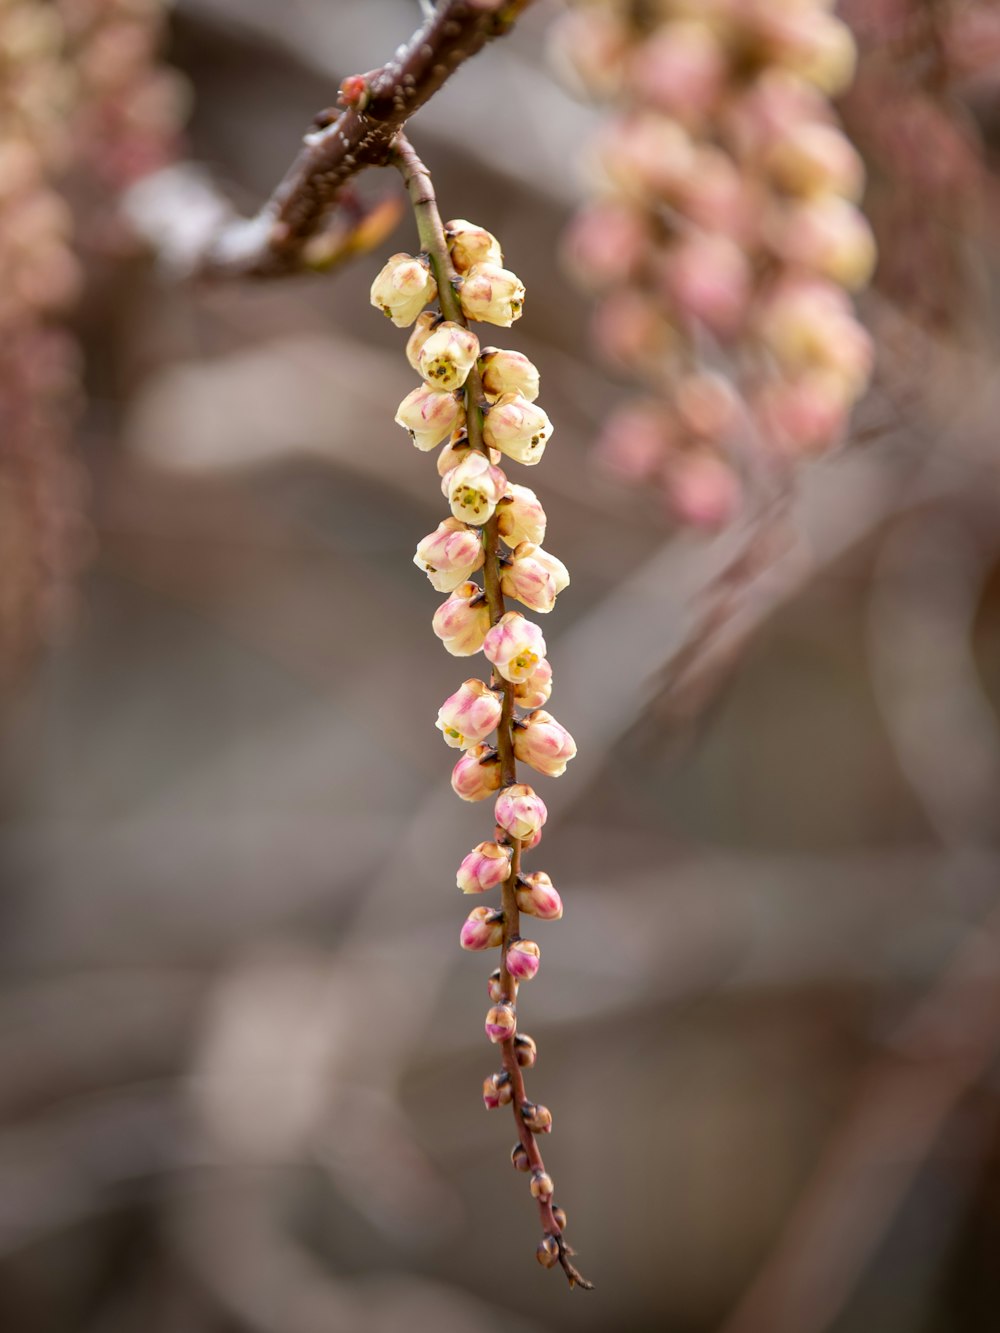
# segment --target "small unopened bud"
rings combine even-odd
[[[497,511],[499,532],[509,546],[514,547],[526,541],[539,545],[543,543],[546,530],[546,517],[545,512],[535,493],[529,488],[516,484],[510,484],[507,492],[498,505]]]
[[[564,773],[567,764],[577,753],[576,743],[570,733],[550,714],[540,708],[516,726],[514,733],[514,751],[517,759],[528,764],[546,776],[557,777]]]
[[[488,410],[483,425],[483,438],[487,445],[526,465],[538,464],[554,428],[546,413],[539,407],[518,393],[503,393]]]
[[[684,313],[722,336],[732,335],[741,324],[751,295],[752,275],[744,249],[726,236],[697,231],[682,239],[667,256],[664,267],[664,285],[667,293]]]
[[[506,997],[502,977],[501,969],[497,968],[490,974],[487,984],[488,994],[491,1001],[495,1004],[501,1003]]]
[[[510,974],[520,980],[528,980],[533,978],[537,973],[540,963],[540,948],[535,942],[528,940],[518,940],[512,944],[507,953],[506,958],[507,969]]]
[[[494,1081],[494,1076],[491,1075],[484,1079],[482,1094],[484,1104],[487,1110],[497,1109],[500,1105],[499,1093]]]
[[[480,532],[452,516],[439,524],[436,530],[419,543],[414,556],[414,564],[426,573],[432,586],[439,592],[450,592],[468,580],[469,576],[481,568],[484,562],[484,553]]]
[[[484,800],[499,788],[501,781],[501,765],[495,749],[485,744],[480,744],[468,750],[454,766],[451,778],[452,789],[460,799],[471,802]]]
[[[490,347],[483,350],[480,359],[480,367],[483,389],[489,399],[493,400],[505,393],[515,393],[532,402],[537,398],[539,390],[539,371],[523,353]]]
[[[539,1263],[546,1269],[552,1268],[559,1260],[559,1244],[552,1235],[546,1235],[539,1244],[536,1250],[536,1257]]]
[[[396,327],[407,327],[412,324],[423,309],[437,294],[437,286],[427,261],[423,258],[402,253],[391,256],[372,284],[370,296],[372,304],[390,318]]]
[[[530,1171],[530,1162],[527,1151],[519,1141],[514,1146],[511,1151],[511,1162],[515,1169],[519,1171],[526,1172]]]
[[[493,265],[502,265],[503,255],[499,242],[495,236],[485,229],[464,219],[455,219],[445,224],[445,231],[454,268],[460,274],[465,274],[473,265],[487,262]]]
[[[535,670],[539,662],[545,658],[546,644],[540,628],[517,612],[506,612],[488,632],[483,641],[483,653],[504,679],[514,684],[526,680]]]
[[[532,1196],[536,1199],[550,1199],[554,1191],[554,1184],[551,1177],[543,1170],[534,1170],[531,1175],[530,1188]]]
[[[432,332],[442,321],[442,316],[433,311],[428,310],[422,312],[417,319],[406,345],[406,357],[413,370],[420,374],[419,354],[424,344]]]
[[[540,871],[519,877],[516,895],[519,912],[545,920],[559,920],[563,914],[563,905],[559,895],[547,873]]]
[[[490,625],[489,608],[480,588],[474,583],[468,582],[459,585],[435,613],[432,623],[434,632],[442,641],[446,650],[453,656],[471,656],[479,651]]]
[[[504,594],[515,598],[536,612],[547,613],[553,609],[557,595],[570,583],[569,573],[562,561],[532,542],[522,542],[516,547],[510,564],[504,567],[501,578],[501,588]]]
[[[644,253],[649,244],[649,226],[645,212],[619,200],[604,200],[576,214],[562,243],[565,263],[576,282],[590,291],[599,290],[629,281],[638,269]]]
[[[692,121],[709,114],[719,99],[729,75],[729,57],[708,22],[676,21],[662,26],[646,40],[638,44],[630,68],[631,86],[644,103],[681,120]]]
[[[717,531],[733,520],[739,511],[742,501],[742,489],[740,481],[729,462],[710,447],[696,447],[672,455],[663,473],[667,505],[677,521],[708,531]]]
[[[463,893],[469,894],[485,892],[503,883],[509,877],[512,849],[496,842],[481,842],[463,860],[457,873],[457,884]]]
[[[525,838],[541,827],[547,818],[547,810],[544,802],[527,784],[515,784],[505,788],[498,796],[495,807],[496,822],[514,838]]]
[[[530,1068],[535,1064],[537,1057],[537,1047],[533,1038],[523,1033],[517,1033],[514,1038],[513,1048],[518,1065],[523,1068]]]
[[[554,1205],[552,1210],[554,1219],[561,1232],[565,1231],[567,1224],[567,1215],[564,1209]]]
[[[459,295],[463,312],[467,318],[508,328],[522,313],[525,294],[524,286],[514,273],[490,261],[473,264],[466,274],[460,288]]]
[[[513,1099],[513,1089],[510,1076],[506,1071],[501,1070],[488,1077],[483,1083],[483,1099],[487,1109],[494,1109],[499,1106],[509,1105]]]
[[[495,947],[501,943],[503,928],[503,913],[481,905],[471,911],[460,932],[460,943],[462,948],[469,951],[480,951]]]
[[[819,272],[852,291],[863,286],[871,276],[876,260],[876,248],[871,228],[862,214],[851,202],[833,195],[826,195],[799,203],[790,209],[780,227],[775,247],[784,261]]]
[[[467,749],[485,740],[498,724],[502,710],[502,701],[481,679],[474,678],[464,682],[460,688],[446,700],[439,710],[436,725],[451,748]]]
[[[551,1132],[552,1122],[552,1115],[548,1108],[543,1105],[529,1102],[524,1102],[520,1108],[522,1118],[529,1129],[536,1134]]]
[[[439,445],[464,423],[465,415],[464,407],[455,393],[440,391],[423,384],[406,396],[400,404],[394,420],[408,432],[416,448],[426,452]]]
[[[552,691],[552,669],[547,659],[543,659],[526,680],[517,683],[514,688],[514,698],[519,707],[526,710],[539,708],[548,701]]]
[[[511,1039],[516,1029],[516,1016],[512,1005],[508,1003],[501,1003],[494,1006],[488,1011],[485,1022],[485,1031],[492,1043],[500,1043]]]
[[[475,334],[457,323],[445,321],[430,333],[420,348],[417,369],[427,383],[438,389],[447,391],[459,389],[464,383],[479,354],[479,341]]]
[[[467,457],[472,449],[467,434],[464,430],[454,436],[441,450],[438,456],[436,465],[439,476],[443,477]],[[496,462],[501,457],[497,451],[493,451],[496,455]]]
[[[864,168],[860,156],[842,131],[832,125],[806,121],[790,123],[782,137],[772,144],[765,153],[763,165],[774,181],[783,189],[793,194],[805,196],[829,192],[856,200],[861,194],[864,181]]]
[[[463,460],[442,478],[442,490],[449,501],[453,516],[463,522],[478,526],[485,525],[493,515],[497,503],[508,487],[506,475],[478,451],[470,451]]]

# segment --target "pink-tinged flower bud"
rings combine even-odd
[[[551,1269],[559,1260],[559,1246],[557,1241],[552,1235],[545,1235],[536,1248],[536,1259],[545,1269]]]
[[[488,446],[526,465],[533,465],[539,462],[554,428],[543,409],[516,393],[505,393],[500,396],[487,412],[483,426],[483,437]]]
[[[552,691],[552,669],[547,659],[542,659],[528,678],[514,686],[514,698],[519,707],[527,711],[541,707],[548,701]]]
[[[853,35],[845,23],[813,6],[768,5],[759,8],[755,18],[767,48],[788,69],[829,97],[835,96],[847,88],[853,79],[857,55]]]
[[[563,563],[534,543],[523,542],[514,549],[511,563],[503,568],[501,579],[501,587],[504,594],[515,598],[536,612],[546,613],[552,610],[556,597],[570,582],[568,571]]]
[[[560,920],[563,914],[563,905],[560,897],[547,873],[541,871],[519,877],[516,895],[518,908],[521,913],[545,920]]]
[[[514,548],[525,540],[541,546],[545,536],[547,521],[543,507],[532,490],[517,484],[510,484],[507,493],[498,504],[497,511],[499,532],[507,544]]]
[[[420,374],[419,353],[430,335],[442,322],[442,316],[436,312],[427,310],[421,313],[418,317],[406,345],[406,357],[413,370]]]
[[[491,401],[506,393],[515,393],[532,402],[538,397],[540,379],[538,370],[529,359],[520,352],[489,347],[483,350],[480,359],[480,370],[484,392]]]
[[[809,121],[793,123],[787,126],[784,137],[778,139],[764,152],[762,165],[770,177],[780,188],[791,194],[803,196],[831,193],[855,200],[860,197],[864,182],[864,167],[860,156],[842,131],[833,125]]]
[[[490,1040],[494,1043],[500,1043],[511,1039],[516,1029],[516,1019],[513,1006],[508,1003],[502,1003],[494,1006],[488,1011],[485,1022],[485,1031]]]
[[[540,950],[538,944],[529,940],[518,940],[511,945],[507,952],[506,961],[508,972],[520,980],[530,980],[536,975],[540,964]]]
[[[706,447],[696,447],[679,452],[672,456],[664,473],[664,484],[668,507],[677,521],[708,531],[717,531],[733,520],[739,511],[742,503],[742,490],[739,479],[730,464],[713,450]]]
[[[597,161],[605,176],[626,194],[646,204],[652,198],[672,200],[691,173],[695,157],[694,145],[687,131],[676,122],[651,111],[629,115],[614,122],[601,133],[596,144]]]
[[[436,388],[445,391],[456,390],[464,384],[479,354],[479,340],[473,332],[454,322],[446,321],[437,326],[422,344],[418,358],[418,371],[427,383]]]
[[[552,1210],[554,1219],[561,1232],[565,1231],[567,1224],[567,1215],[565,1210],[555,1205]]]
[[[395,417],[395,422],[408,431],[416,448],[422,451],[429,451],[445,440],[464,423],[465,411],[460,399],[454,393],[435,390],[424,384],[407,395],[400,404]]]
[[[498,502],[508,488],[507,478],[500,469],[492,465],[485,456],[477,451],[470,451],[455,468],[448,472],[442,479],[442,491],[449,501],[454,517],[469,524],[480,526],[489,521],[495,511]]]
[[[501,783],[501,766],[495,750],[488,745],[480,744],[467,751],[453,768],[451,779],[452,790],[462,799],[471,802],[481,801],[497,791]]]
[[[673,401],[680,424],[692,435],[717,442],[727,436],[736,425],[739,413],[738,396],[732,384],[724,375],[706,371],[700,371],[681,376],[674,386]]]
[[[506,1071],[501,1070],[485,1078],[483,1086],[483,1100],[487,1109],[494,1109],[500,1106],[509,1105],[513,1099],[513,1091],[510,1076]]]
[[[728,58],[708,23],[688,21],[665,24],[637,46],[629,69],[630,89],[647,105],[685,122],[696,122],[712,111],[719,100],[728,77]]]
[[[513,1047],[517,1064],[523,1068],[529,1068],[535,1065],[537,1057],[537,1047],[533,1038],[523,1033],[517,1033],[514,1038]]]
[[[676,430],[671,417],[660,402],[639,400],[627,403],[608,418],[598,439],[596,447],[598,459],[608,472],[628,482],[637,483],[646,481],[659,471]]]
[[[517,612],[508,612],[487,632],[482,645],[484,654],[504,679],[515,684],[528,678],[545,656],[546,644],[540,628]]]
[[[793,376],[814,369],[827,369],[839,375],[855,396],[863,389],[871,373],[873,350],[871,338],[854,318],[849,299],[840,288],[817,279],[791,279],[776,286],[763,304],[758,317],[757,332],[767,348],[772,352],[784,371]]]
[[[445,224],[445,231],[453,264],[457,273],[464,274],[477,263],[488,263],[497,266],[502,265],[503,255],[499,242],[495,236],[485,229],[463,219],[455,219]]]
[[[532,1172],[530,1183],[530,1191],[533,1198],[538,1199],[550,1199],[554,1191],[554,1184],[551,1177],[543,1170],[536,1170]]]
[[[536,1134],[551,1132],[552,1116],[548,1108],[540,1104],[525,1102],[520,1108],[522,1118],[529,1129]]]
[[[630,281],[638,271],[644,255],[650,243],[650,233],[645,213],[628,203],[616,200],[602,200],[577,214],[570,224],[562,244],[562,259],[571,276],[580,286],[589,291],[597,291]]]
[[[511,1150],[511,1162],[515,1169],[519,1171],[526,1172],[530,1170],[530,1161],[527,1152],[522,1144],[518,1141]]]
[[[462,927],[460,935],[461,948],[470,951],[480,951],[499,946],[502,941],[503,923],[503,913],[484,906],[480,906],[472,910]]]
[[[484,1104],[487,1110],[497,1109],[500,1105],[499,1093],[494,1082],[494,1076],[491,1075],[484,1079],[482,1096]]]
[[[489,608],[480,588],[475,583],[467,582],[459,585],[435,613],[432,622],[434,632],[442,641],[446,650],[453,656],[471,656],[480,650],[490,625]]]
[[[432,586],[439,592],[451,592],[484,564],[484,553],[480,532],[453,518],[448,518],[418,544],[413,562],[426,573]]]
[[[525,294],[524,286],[514,273],[491,262],[475,263],[467,272],[461,285],[459,296],[463,312],[467,318],[508,328],[522,313]]]
[[[528,837],[543,826],[547,817],[547,812],[544,802],[536,794],[531,787],[525,784],[514,784],[504,789],[497,798],[495,809],[496,822],[511,836],[519,839]]]
[[[538,829],[533,833],[528,835],[520,840],[521,847],[522,851],[528,851],[538,846],[542,839],[542,830]]]
[[[852,203],[833,195],[826,195],[794,205],[780,222],[773,242],[780,258],[791,264],[815,270],[850,290],[861,288],[870,278],[876,262],[876,247],[871,229],[865,218]]]
[[[591,325],[592,337],[601,355],[633,376],[638,373],[656,377],[662,375],[662,367],[676,354],[681,337],[662,311],[662,304],[646,293],[629,286],[612,291],[604,298],[596,309]]]
[[[737,331],[745,315],[752,289],[752,276],[745,251],[737,243],[722,235],[700,232],[683,237],[666,256],[663,267],[664,290],[685,315],[698,321],[720,336],[730,336]]]
[[[480,679],[473,678],[465,681],[459,689],[446,700],[439,710],[436,725],[451,748],[467,749],[482,742],[496,727],[500,719],[502,708],[501,698]]]
[[[428,262],[423,258],[400,253],[390,258],[375,279],[371,288],[371,303],[391,319],[395,326],[401,328],[411,325],[423,309],[437,294],[437,287]]]
[[[561,79],[574,91],[587,97],[605,97],[613,95],[621,86],[626,55],[630,42],[629,28],[622,18],[604,9],[595,6],[564,13],[551,28],[549,45],[551,61]]]
[[[562,775],[568,762],[577,754],[577,747],[570,733],[547,712],[540,708],[518,724],[514,731],[514,751],[517,759],[528,764],[537,771],[547,776],[557,777]]]
[[[791,456],[821,453],[839,442],[846,430],[853,394],[843,379],[828,370],[806,371],[795,380],[773,381],[763,386],[753,400],[766,445],[776,452]]]
[[[468,894],[485,892],[505,882],[509,875],[512,851],[511,847],[494,842],[480,842],[463,860],[457,872],[457,884],[463,893]]]

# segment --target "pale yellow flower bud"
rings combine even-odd
[[[454,267],[459,274],[465,274],[473,265],[486,262],[499,266],[503,263],[503,254],[497,238],[487,230],[463,219],[455,219],[445,224],[445,230]]]
[[[483,437],[487,445],[526,465],[533,465],[540,461],[546,444],[554,429],[544,410],[516,393],[507,393],[500,396],[486,414],[483,427]]]
[[[524,286],[514,273],[493,263],[486,262],[473,265],[466,274],[459,293],[462,309],[467,318],[478,321],[508,327],[521,315],[525,294]]]
[[[552,610],[557,596],[570,582],[568,570],[562,562],[539,546],[529,542],[521,542],[514,551],[511,563],[503,568],[501,579],[501,587],[504,594],[517,599],[534,611],[546,613]]]
[[[507,489],[507,478],[501,470],[491,464],[485,456],[477,451],[469,451],[466,457],[453,469],[446,474],[442,481],[442,490],[449,501],[454,517],[465,523],[481,526],[493,516],[497,503]]]
[[[539,372],[530,360],[520,352],[489,347],[482,351],[480,367],[484,392],[491,401],[506,393],[517,393],[532,403],[537,398],[539,390]]]
[[[436,389],[448,391],[460,388],[464,383],[479,354],[479,341],[475,334],[455,322],[445,321],[438,325],[423,342],[419,351],[417,369],[427,383]]]
[[[370,296],[372,304],[390,318],[396,327],[409,327],[428,303],[437,296],[437,287],[427,260],[400,252],[389,259],[372,284]]]
[[[498,524],[500,534],[508,545],[515,547],[526,541],[541,545],[545,537],[547,521],[545,512],[535,493],[530,488],[515,484],[511,484],[498,506]]]
[[[422,451],[429,451],[441,443],[465,422],[465,408],[453,392],[443,392],[422,384],[404,398],[397,411],[394,421],[408,431],[416,448]]]

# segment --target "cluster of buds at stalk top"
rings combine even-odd
[[[599,349],[613,364],[644,385],[645,396],[622,407],[607,423],[597,448],[603,462],[627,481],[658,487],[676,520],[709,529],[725,525],[741,509],[745,481],[783,473],[799,460],[826,452],[844,437],[853,403],[866,387],[872,363],[871,339],[855,318],[850,293],[865,285],[876,261],[872,233],[856,204],[864,185],[861,159],[841,130],[829,100],[850,84],[856,56],[852,35],[824,0],[779,4],[714,0],[695,6],[682,0],[639,6],[620,0],[588,0],[573,7],[553,29],[554,59],[579,91],[613,105],[612,117],[593,146],[594,197],[572,223],[564,244],[567,263],[582,285],[598,296],[593,333]]]
[[[374,281],[370,299],[399,327],[411,327],[406,357],[423,381],[401,402],[396,418],[419,450],[441,447],[438,468],[450,515],[418,543],[414,561],[438,592],[449,594],[433,615],[433,630],[453,657],[482,656],[487,678],[467,678],[440,706],[436,724],[447,746],[463,751],[452,772],[452,790],[466,802],[494,801],[491,838],[472,848],[457,869],[457,886],[464,894],[499,894],[499,903],[474,907],[460,930],[460,947],[473,952],[499,950],[501,964],[490,976],[485,1033],[502,1054],[503,1068],[483,1082],[483,1100],[488,1109],[512,1105],[519,1136],[515,1165],[527,1162],[542,1222],[545,1253],[554,1252],[573,1283],[584,1281],[570,1264],[562,1233],[565,1217],[552,1203],[553,1186],[542,1162],[535,1137],[551,1129],[551,1113],[526,1099],[522,1070],[536,1061],[536,1043],[518,1030],[517,987],[539,973],[539,944],[520,935],[520,914],[555,921],[563,914],[560,897],[545,872],[524,873],[521,856],[538,844],[548,812],[533,788],[518,781],[518,760],[547,776],[559,776],[577,751],[570,733],[543,707],[552,695],[552,672],[541,627],[520,611],[506,607],[508,597],[533,613],[549,613],[570,579],[564,563],[544,549],[546,515],[533,489],[508,479],[505,469],[512,464],[538,465],[554,428],[537,401],[540,375],[530,361],[516,350],[482,346],[469,321],[508,327],[523,313],[524,287],[506,267],[498,240],[485,229],[463,219],[441,224],[426,175],[408,147],[400,156],[413,201],[424,253],[393,255]],[[413,191],[412,170],[422,172],[420,191]]]

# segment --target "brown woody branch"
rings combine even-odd
[[[366,167],[387,165],[392,140],[409,118],[432,97],[462,63],[476,54],[489,40],[506,32],[531,0],[441,0],[435,11],[394,58],[378,69],[343,80],[339,109],[321,113],[305,136],[303,149],[256,218],[231,223],[211,237],[195,268],[202,275],[277,277],[302,268],[304,247],[322,230],[346,183]]]

